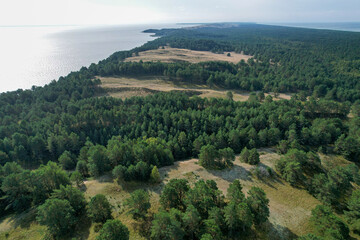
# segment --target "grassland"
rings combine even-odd
[[[210,97],[221,98],[226,98],[228,90],[223,90],[225,89],[215,87],[211,89],[206,84],[194,84],[178,81],[170,81],[168,78],[160,76],[148,76],[144,77],[99,77],[102,83],[101,87],[106,91],[106,95],[123,99],[135,96],[144,96],[158,92],[181,91],[190,93],[192,95],[197,95],[201,97],[212,98]],[[237,90],[232,90],[234,101],[246,101],[249,96],[249,92]],[[291,94],[286,94],[282,93],[276,98],[273,100],[287,99],[291,99]],[[269,94],[265,94],[266,97]]]
[[[185,49],[173,48],[169,47],[160,48],[155,50],[151,50],[140,52],[138,56],[133,56],[124,60],[129,62],[131,61],[138,62],[141,60],[144,62],[154,61],[169,62],[173,62],[184,61],[194,63],[209,61],[225,61],[235,63],[237,63],[242,60],[247,61],[254,56],[247,55],[240,53],[231,52],[227,52],[220,54],[213,53],[208,51],[197,51]],[[230,56],[227,55],[230,53]]]

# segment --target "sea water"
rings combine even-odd
[[[50,82],[68,74],[72,71],[77,71],[83,66],[87,67],[92,63],[96,63],[106,58],[116,51],[124,50],[128,50],[141,45],[153,39],[149,33],[142,33],[142,31],[150,28],[181,27],[181,25],[171,24],[165,25],[144,25],[110,26],[26,26],[7,27],[5,26],[0,27],[0,92],[12,91],[20,88],[25,89],[30,89],[33,85],[42,86]]]

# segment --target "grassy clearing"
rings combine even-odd
[[[197,95],[204,98],[227,98],[226,93],[229,91],[219,88],[210,89],[206,84],[199,84],[177,81],[170,81],[168,78],[160,76],[147,76],[145,77],[99,77],[102,83],[101,87],[105,90],[106,94],[113,97],[123,99],[135,96],[145,96],[159,92],[179,91],[188,92],[193,95]],[[236,90],[232,90],[234,101],[246,101],[249,96],[249,92]],[[287,99],[291,99],[291,94],[285,94],[283,93],[273,100]],[[269,94],[265,94],[266,97]]]
[[[88,198],[98,193],[105,194],[114,207],[114,217],[119,219],[130,228],[131,235],[131,239],[145,239],[138,235],[135,230],[136,226],[135,222],[126,213],[126,209],[121,205],[132,191],[140,188],[148,190],[151,194],[151,202],[152,206],[151,211],[156,212],[159,205],[159,195],[163,186],[171,179],[176,178],[187,178],[191,184],[199,179],[203,179],[207,180],[211,179],[216,181],[219,189],[226,195],[227,188],[232,181],[239,178],[243,186],[243,191],[246,192],[253,186],[257,186],[263,188],[270,200],[270,219],[269,223],[266,227],[267,233],[260,233],[255,239],[290,239],[308,232],[309,230],[308,222],[313,208],[321,203],[303,189],[297,189],[292,187],[287,183],[275,176],[271,179],[265,180],[259,180],[251,174],[252,166],[240,162],[238,158],[234,161],[234,167],[230,169],[221,171],[213,170],[209,171],[198,165],[198,159],[192,159],[185,161],[180,161],[171,166],[160,168],[159,171],[163,182],[157,185],[149,184],[131,183],[126,185],[115,183],[108,175],[98,180],[87,181],[85,184],[87,188],[85,193]],[[260,153],[261,165],[273,168],[276,161],[280,156],[271,149],[259,149]],[[88,239],[94,239],[96,235],[92,226]]]
[[[141,60],[145,62],[153,61],[170,62],[168,63],[175,62],[184,61],[194,63],[209,61],[224,61],[228,62],[237,63],[241,61],[241,60],[248,61],[248,59],[253,58],[253,56],[247,55],[241,53],[229,52],[226,52],[222,54],[217,54],[207,51],[197,51],[185,49],[174,48],[168,47],[164,47],[164,49],[160,48],[155,50],[150,50],[142,52],[139,52],[139,56],[135,56],[135,55],[127,59],[124,61],[131,62],[129,61],[138,62]],[[230,53],[230,56],[226,56],[229,54]]]
[[[171,166],[164,167],[159,169],[162,180],[161,184],[139,183],[133,182],[124,184],[115,182],[108,174],[98,179],[92,179],[85,182],[85,195],[87,199],[99,193],[106,195],[111,204],[114,206],[113,213],[114,218],[119,219],[130,229],[131,239],[146,239],[138,234],[136,222],[127,214],[127,209],[123,205],[125,199],[129,197],[131,192],[138,189],[146,189],[151,195],[151,201],[152,207],[150,211],[156,212],[159,206],[159,196],[163,187],[170,179],[177,178],[183,178],[188,179],[191,185],[199,179],[211,180],[216,180],[219,189],[226,195],[227,189],[230,183],[236,179],[241,181],[245,193],[253,186],[257,186],[263,188],[270,200],[270,215],[269,222],[265,227],[266,230],[258,232],[254,239],[291,239],[311,231],[308,222],[311,215],[311,210],[317,205],[321,203],[303,189],[294,188],[278,177],[276,175],[268,179],[262,180],[257,179],[252,173],[253,166],[241,162],[237,157],[234,163],[234,167],[226,170],[213,170],[209,171],[198,165],[198,159],[192,159],[184,161],[180,161]],[[30,214],[26,216],[19,215],[15,218],[11,216],[0,221],[0,239],[5,239],[5,234],[9,233],[9,239],[22,239],[26,237],[28,239],[40,239],[45,233],[45,228],[35,223]],[[281,157],[272,149],[268,148],[258,149],[260,156],[260,165],[269,167],[274,169],[275,163]],[[82,239],[95,239],[97,234],[94,230],[94,224],[89,228],[79,229],[78,236],[82,236]],[[323,163],[332,162],[335,164],[340,164],[345,160],[335,156],[321,155]],[[17,219],[21,218],[29,225],[15,225],[15,221],[11,218]]]

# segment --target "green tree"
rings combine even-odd
[[[229,100],[233,100],[233,93],[231,91],[227,91],[226,95]]]
[[[303,178],[302,169],[300,163],[295,161],[289,161],[285,166],[284,171],[283,169],[282,177],[288,182],[292,185],[294,185],[300,180]]]
[[[157,167],[158,166],[154,166],[152,170],[150,175],[150,179],[152,183],[159,183],[161,180],[159,171]]]
[[[252,165],[255,165],[259,163],[260,161],[259,157],[259,153],[258,153],[256,148],[254,148],[250,150],[249,153],[248,163]]]
[[[266,196],[266,193],[260,188],[256,187],[252,187],[248,192],[248,196],[246,200],[247,203],[253,215],[254,216],[253,221],[255,225],[259,225],[267,221],[270,214],[269,207],[269,200]]]
[[[127,168],[125,166],[119,165],[115,167],[112,172],[113,176],[118,182],[122,180],[125,180],[126,176]]]
[[[241,184],[239,180],[234,180],[233,183],[230,184],[227,190],[227,198],[231,201],[238,203],[244,202],[245,198],[245,196],[243,192],[242,193],[242,188]]]
[[[224,209],[224,211],[225,221],[229,231],[229,235],[231,236],[235,236],[241,232],[241,233],[246,234],[251,227],[252,226],[253,218],[251,211],[247,204],[243,202],[238,204],[238,203],[231,201]]]
[[[47,199],[45,203],[39,206],[38,209],[37,221],[42,225],[46,225],[48,229],[53,236],[60,237],[68,234],[73,228],[77,219],[74,216],[74,210],[69,202],[69,201],[61,199]]]
[[[331,211],[330,207],[319,205],[314,209],[312,211],[312,215],[310,219],[310,222],[313,227],[315,234],[326,239],[344,239],[344,240],[349,238],[349,229],[347,225]]]
[[[91,175],[97,177],[101,175],[106,171],[110,170],[110,164],[109,160],[107,156],[106,149],[104,146],[100,145],[96,145],[91,147],[90,148],[88,154],[89,154],[88,163],[88,167]]]
[[[96,240],[129,240],[129,231],[127,227],[119,220],[107,220],[99,232],[99,234],[96,238]]]
[[[96,222],[101,222],[103,223],[112,218],[111,213],[111,206],[105,196],[101,194],[98,194],[91,198],[91,199],[88,205],[88,211],[89,215],[95,223]]]
[[[80,186],[84,185],[84,179],[81,173],[77,171],[76,171],[72,173],[70,179],[73,183],[74,181],[77,187],[82,187]]]
[[[220,240],[224,239],[224,237],[221,230],[219,225],[218,225],[214,219],[207,219],[203,221],[203,222],[205,226],[205,232],[211,236],[211,239],[216,240]]]
[[[206,168],[214,168],[216,165],[216,160],[218,157],[218,152],[214,146],[212,145],[206,145],[201,148],[199,156],[199,161],[200,165]]]
[[[148,193],[146,191],[142,190],[137,190],[132,193],[128,199],[126,199],[125,204],[130,208],[129,213],[132,215],[133,219],[138,220],[140,219],[145,220],[148,210],[151,206],[150,201],[150,197]]]
[[[156,215],[155,213],[154,221],[153,219],[151,230],[151,239],[158,240],[156,239],[171,240],[179,240],[183,239],[184,233],[184,232],[181,226],[181,222],[178,221],[174,215],[170,213],[163,210],[160,210]]]
[[[219,162],[220,167],[230,167],[232,166],[234,161],[235,161],[235,155],[234,151],[230,148],[223,148],[225,149],[220,149],[219,152],[220,164]]]
[[[59,158],[58,161],[62,166],[65,170],[70,170],[74,168],[76,163],[75,162],[73,158],[73,157],[69,151],[64,151]]]
[[[197,234],[199,231],[200,224],[201,222],[201,218],[197,210],[193,205],[189,205],[186,210],[183,216],[182,220],[186,230],[187,237],[190,239],[194,239],[194,238]]]
[[[176,208],[180,210],[184,210],[185,208],[185,196],[189,189],[188,181],[185,179],[171,179],[164,187],[162,192],[160,196],[160,202],[162,206],[166,209]]]
[[[82,175],[82,176],[86,177],[84,176],[88,176],[89,172],[86,162],[82,160],[79,160],[77,163],[76,167],[76,171],[80,172]]]
[[[201,240],[214,240],[213,236],[209,233],[206,233],[201,236]]]
[[[347,203],[348,211],[345,211],[345,214],[350,225],[352,229],[358,233],[360,233],[360,190],[356,190],[355,192],[354,190],[351,196]]]
[[[241,150],[240,158],[242,162],[247,163],[249,162],[249,158],[250,154],[249,149],[248,151],[247,147],[244,147],[242,151]]]
[[[67,200],[70,204],[74,211],[75,215],[79,216],[85,212],[86,207],[87,203],[85,199],[84,194],[79,190],[75,188],[74,188],[70,185],[66,186],[61,186],[60,189],[56,189],[51,195],[50,199],[58,199]]]
[[[317,236],[312,234],[309,234],[302,236],[296,239],[299,240],[323,240],[323,238]]]
[[[4,192],[6,201],[9,205],[8,206],[15,210],[19,212],[24,210],[30,207],[33,200],[33,194],[34,189],[31,183],[31,176],[30,171],[23,171],[19,173],[12,173],[5,177],[2,183],[1,190]],[[5,172],[7,170],[2,170]]]
[[[43,203],[46,199],[50,197],[51,193],[56,189],[58,189],[62,186],[70,185],[71,183],[68,175],[59,165],[55,163],[50,161],[46,165],[42,165],[36,170],[31,172],[32,183],[34,188],[33,195],[33,201],[35,204],[39,204]]]
[[[208,210],[214,207],[221,207],[224,205],[224,201],[223,197],[218,189],[215,181],[209,180],[205,181],[201,179],[195,183],[193,188],[189,190],[186,194],[186,201],[187,205],[192,204],[196,208],[203,219],[208,218]]]

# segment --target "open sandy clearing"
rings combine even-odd
[[[175,81],[171,81],[164,77],[150,76],[144,77],[99,77],[102,83],[101,86],[109,96],[123,99],[135,96],[146,96],[158,92],[180,91],[189,92],[193,95],[197,95],[201,97],[205,97],[209,98],[213,97],[218,98],[227,98],[226,93],[230,90],[219,89],[209,89],[207,85],[195,84],[188,83]],[[233,96],[234,101],[246,101],[249,96],[249,92],[242,91],[236,90],[232,90]],[[278,98],[274,98],[274,100],[285,99],[291,99],[291,94],[279,94]],[[266,97],[269,94],[265,94]]]
[[[306,190],[293,188],[287,183],[276,177],[266,180],[259,180],[251,174],[252,166],[241,162],[237,158],[232,169],[217,171],[216,170],[210,171],[205,169],[197,164],[198,160],[194,159],[184,161],[180,161],[171,166],[165,167],[159,169],[162,180],[163,179],[162,183],[156,185],[139,183],[127,183],[121,186],[114,182],[109,178],[87,181],[86,184],[87,189],[85,194],[88,198],[98,193],[106,194],[110,202],[114,207],[114,217],[121,219],[131,230],[134,227],[132,219],[126,214],[126,210],[122,206],[123,201],[129,196],[132,191],[140,188],[148,190],[151,194],[152,211],[155,212],[159,205],[159,195],[163,187],[170,179],[177,178],[187,178],[192,185],[197,179],[212,180],[216,181],[219,188],[225,195],[229,184],[236,179],[240,180],[243,186],[243,192],[245,193],[253,186],[257,186],[263,188],[270,200],[270,222],[267,227],[269,230],[268,236],[258,236],[258,239],[290,239],[297,235],[301,235],[305,233],[309,230],[307,224],[311,214],[311,210],[320,202],[307,193]],[[261,153],[261,164],[266,166],[273,167],[279,156],[270,149],[258,149]],[[132,231],[131,231],[132,239],[142,239]],[[95,236],[91,229],[90,236]]]
[[[187,62],[196,63],[208,61],[225,61],[229,62],[236,63],[240,62],[242,60],[247,61],[254,56],[252,56],[234,52],[226,52],[222,54],[218,54],[207,51],[197,51],[185,49],[174,48],[168,47],[164,47],[164,49],[160,48],[155,50],[150,50],[142,52],[139,52],[139,55],[128,58],[124,61],[128,62],[132,61],[137,62],[141,60],[145,62],[153,61],[170,62],[186,61]],[[227,57],[228,53],[231,55]]]

